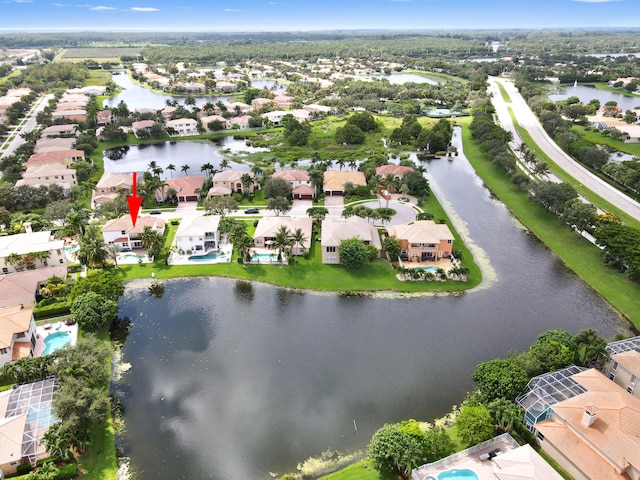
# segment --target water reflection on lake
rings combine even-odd
[[[460,217],[461,227],[473,242],[486,272],[495,271],[479,289],[457,296],[350,298],[296,291],[220,278],[166,281],[163,298],[149,297],[147,281],[130,284],[119,312],[134,323],[123,349],[123,359],[133,365],[123,382],[114,386],[123,396],[127,428],[125,449],[141,479],[264,479],[269,472],[295,471],[297,462],[331,448],[348,450],[365,448],[373,432],[383,424],[409,418],[428,420],[448,412],[472,387],[471,375],[477,363],[527,348],[543,330],[562,327],[573,333],[592,326],[606,337],[624,329],[616,313],[553,254],[516,222],[505,206],[494,198],[461,155],[453,161],[435,160],[428,163],[429,179],[451,213]]]
[[[580,85],[575,86],[559,87],[555,91],[547,96],[552,101],[565,100],[572,96],[578,97],[582,103],[588,103],[593,99],[598,99],[603,107],[608,101],[615,101],[624,110],[632,110],[640,105],[640,96],[631,97],[616,93],[600,90],[592,86]]]

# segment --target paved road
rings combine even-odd
[[[511,120],[507,106],[511,108],[519,124],[528,131],[535,143],[561,168],[581,184],[627,214],[640,221],[640,204],[591,173],[563,151],[548,135],[511,81],[494,77],[489,77],[490,89],[492,96],[492,100],[502,127],[514,133],[514,139],[517,133]],[[506,104],[498,88],[498,83],[502,84],[511,99],[511,104]]]
[[[2,152],[0,158],[12,155],[15,150],[22,144],[24,143],[24,139],[21,136],[21,134],[30,132],[37,127],[36,118],[37,114],[45,108],[53,97],[52,93],[38,98],[24,118],[16,129],[15,135],[13,139],[10,143],[7,149]]]

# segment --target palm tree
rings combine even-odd
[[[148,170],[153,173],[153,172],[158,166],[156,161],[150,161],[148,165]]]
[[[80,262],[92,266],[103,266],[108,254],[100,229],[96,224],[90,224],[85,230],[77,256]]]
[[[292,237],[290,232],[287,226],[283,225],[278,229],[275,235],[273,247],[278,251],[278,261],[282,262],[283,258],[282,256],[282,252],[292,245]]]
[[[35,259],[40,261],[41,262],[43,266],[47,266],[47,261],[50,257],[50,252],[48,251],[39,251],[41,252],[36,252],[32,253],[32,255]]]
[[[606,356],[607,354],[605,348],[607,343],[603,338],[599,337],[597,331],[592,328],[589,328],[581,331],[575,336],[575,339],[578,350],[579,363],[584,366],[588,366],[597,361],[601,355]]]
[[[293,233],[291,236],[291,240],[293,244],[294,247],[299,247],[298,250],[297,254],[299,255],[304,249],[303,244],[306,242],[307,238],[301,228],[297,228]]]
[[[144,248],[146,248],[150,257],[152,256],[154,257],[158,254],[163,243],[163,236],[156,230],[146,225],[141,236],[141,242]]]
[[[214,169],[214,168],[212,164],[208,162],[202,165],[200,169],[202,171],[200,172],[205,172],[206,179],[207,177],[208,179],[210,174]]]
[[[152,172],[154,176],[158,177],[158,179],[163,172],[164,172],[164,170],[163,168],[158,166],[158,167],[153,168]]]
[[[340,172],[345,165],[346,165],[347,161],[343,159],[339,159],[335,161],[338,164],[339,168]]]
[[[118,263],[117,259],[118,255],[121,251],[121,249],[120,245],[116,244],[109,244],[105,247],[108,253],[108,258],[112,259],[114,262],[115,267],[118,267]]]
[[[17,271],[22,261],[22,257],[20,254],[12,253],[5,257],[5,263],[14,266]]]
[[[223,158],[220,163],[220,169],[222,170],[226,170],[224,169],[230,168],[229,163],[229,161],[225,158]]]
[[[256,164],[253,164],[251,168],[251,172],[253,173],[255,177],[259,177],[263,175],[264,171],[260,165]]]
[[[185,176],[186,176],[189,169],[190,169],[189,165],[186,164],[181,166],[181,172],[182,170],[185,174]]]
[[[175,165],[171,164],[169,164],[168,166],[167,164],[166,170],[171,171],[171,179],[173,179],[173,173],[176,169]]]
[[[247,194],[250,193],[252,182],[253,184],[253,178],[247,173],[245,173],[241,175],[241,182],[243,190],[243,194]]]

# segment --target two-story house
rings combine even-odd
[[[374,225],[359,217],[351,217],[347,218],[327,218],[322,221],[321,234],[322,263],[327,264],[340,264],[339,246],[342,241],[353,238],[358,238],[368,245],[373,245],[377,250],[381,250],[381,243],[380,236],[377,229]]]
[[[105,243],[118,245],[122,251],[129,251],[133,249],[143,249],[142,241],[142,237],[145,227],[151,228],[161,234],[164,234],[165,223],[162,219],[150,216],[142,216],[138,218],[135,227],[132,223],[131,216],[127,214],[125,216],[107,221],[102,229],[102,233]]]
[[[446,224],[437,224],[431,220],[421,220],[410,224],[387,226],[387,233],[392,237],[399,241],[401,246],[401,258],[406,261],[417,262],[433,261],[438,259],[451,257],[453,245],[454,237],[449,228]]]
[[[177,250],[184,252],[198,252],[205,253],[208,251],[218,249],[220,245],[220,237],[219,228],[220,216],[215,215],[213,216],[187,217],[181,220],[175,236],[174,242]]]

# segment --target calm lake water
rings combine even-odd
[[[164,169],[171,163],[176,167],[173,177],[186,175],[181,170],[182,165],[189,165],[188,175],[205,175],[199,168],[206,163],[210,163],[218,169],[223,158],[220,151],[241,152],[253,152],[261,149],[247,146],[245,140],[228,137],[222,137],[219,144],[206,141],[198,142],[193,141],[163,142],[152,144],[133,145],[105,151],[104,158],[104,172],[142,172],[147,170],[150,162],[155,161],[158,166]],[[246,171],[250,171],[250,164],[234,162],[229,161],[231,169]],[[161,178],[171,178],[171,171],[165,171]]]
[[[616,101],[618,105],[625,111],[629,109],[632,110],[640,105],[640,96],[631,97],[611,92],[600,90],[592,86],[576,85],[578,86],[559,87],[560,93],[549,94],[548,97],[553,101],[565,100],[571,96],[575,96],[579,98],[581,102],[586,103],[593,99],[598,99],[603,107],[609,101]]]
[[[429,179],[473,250],[486,275],[481,287],[460,296],[345,298],[336,295],[296,292],[265,285],[218,278],[208,278],[167,281],[163,298],[149,297],[145,280],[131,283],[119,309],[134,322],[123,348],[123,358],[132,368],[113,388],[122,396],[126,419],[125,451],[140,479],[265,479],[269,472],[295,471],[297,463],[328,448],[344,450],[365,449],[373,432],[386,423],[411,418],[430,420],[446,413],[474,387],[470,377],[477,363],[527,348],[542,331],[561,327],[573,333],[593,326],[605,337],[627,328],[605,302],[563,265],[560,260],[518,225],[506,208],[492,196],[461,155],[453,161],[435,160],[427,164]]]
[[[114,97],[103,101],[103,107],[113,107],[118,105],[123,100],[131,111],[139,108],[163,109],[166,105],[166,100],[174,100],[183,106],[186,96],[176,96],[160,94],[151,91],[133,82],[127,74],[122,73],[117,75],[112,76],[113,81],[123,89],[121,93]],[[219,100],[226,104],[235,101],[237,97],[229,96],[194,96],[195,101],[197,106],[201,106],[209,102],[215,105]],[[252,82],[252,86],[262,89],[263,88],[273,89],[276,82],[268,80],[257,80]],[[274,88],[274,92],[281,93],[287,90],[285,86],[278,83],[278,88]]]

